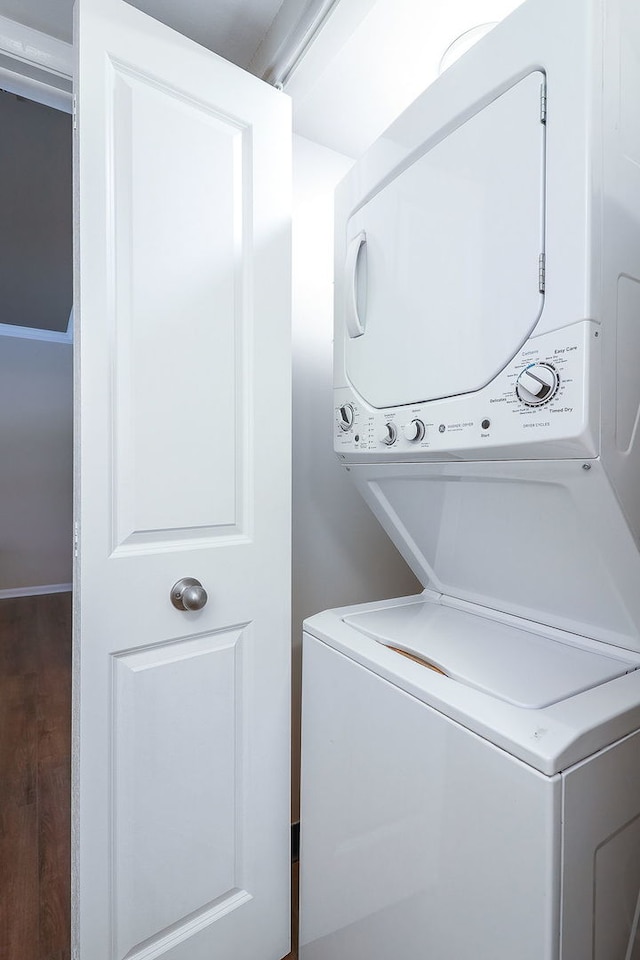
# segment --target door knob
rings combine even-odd
[[[197,579],[187,577],[180,580],[174,584],[171,590],[170,596],[172,604],[179,610],[184,611],[196,611],[201,609],[206,605],[208,598],[207,592],[202,585]]]

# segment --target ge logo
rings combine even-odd
[[[439,428],[439,432],[442,433],[444,433],[446,429],[446,427],[444,424],[440,424]]]

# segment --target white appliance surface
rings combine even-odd
[[[530,334],[542,311],[543,298],[539,280],[539,261],[543,248],[544,168],[544,126],[540,121],[540,102],[546,79],[541,71],[534,71],[435,144],[427,139],[423,152],[389,182],[383,180],[373,196],[357,209],[347,224],[347,243],[357,243],[362,231],[366,239],[351,276],[346,278],[346,297],[366,259],[367,291],[357,307],[364,335],[347,339],[346,373],[357,392],[374,407],[408,404],[480,390],[505,367]]]
[[[439,604],[422,600],[411,604],[345,616],[345,622],[382,644],[400,649],[440,669],[451,679],[475,688],[506,702],[529,709],[539,709],[622,675],[639,665],[629,660],[610,656],[606,647],[599,653],[565,642]]]
[[[459,463],[359,463],[349,466],[351,478],[422,584],[440,593],[636,651],[640,650],[640,554],[600,461],[540,460],[534,463],[518,461]]]
[[[627,734],[604,714],[622,697],[618,685],[633,679],[638,703],[637,673],[595,688],[608,693],[604,700],[587,702],[592,691],[572,697],[567,703],[582,701],[581,732],[604,727],[610,740],[586,758],[548,777],[416,696],[406,679],[410,670],[432,675],[430,681],[459,686],[382,647],[344,622],[345,608],[328,621],[324,613],[307,621],[303,647],[303,728],[300,949],[300,960],[413,960],[418,957],[453,960],[637,960],[640,867],[640,733]],[[542,742],[555,724],[550,709],[519,711],[539,717],[530,735]],[[361,643],[382,652],[364,664]]]
[[[368,404],[350,387],[337,387],[334,392],[334,444],[338,457],[346,462],[401,462],[462,460],[533,459],[542,457],[589,458],[597,456],[599,448],[596,399],[599,386],[600,334],[595,321],[585,321],[528,340],[493,380],[480,390],[435,400],[416,402],[379,409]],[[546,365],[557,377],[557,388],[548,404],[529,408],[517,402],[516,383],[533,363]],[[401,340],[407,358],[398,363],[400,378],[420,354],[414,348],[410,336]],[[449,351],[452,367],[457,367],[457,351]],[[448,368],[438,353],[437,358],[444,377]],[[346,429],[343,410],[350,414],[350,426]],[[637,315],[637,305],[634,301],[634,312],[628,307],[629,317]],[[423,425],[417,437],[415,431],[417,423]],[[388,444],[390,429],[395,439]]]
[[[300,959],[310,960],[557,960],[553,919],[560,891],[556,824],[561,802],[560,777],[547,778],[315,638],[305,636],[303,648],[303,736],[305,743],[302,773]]]
[[[640,728],[640,655],[571,634],[427,591],[423,595],[324,611],[305,621],[305,631],[418,700],[549,777]],[[443,675],[397,652],[389,646],[414,650],[428,661],[440,660],[445,671],[450,664],[459,678]]]
[[[561,13],[553,0],[529,0],[486,36],[423,93],[354,166],[336,192],[335,275],[336,330],[334,364],[337,452],[348,460],[375,455],[383,461],[459,458],[463,460],[538,457],[545,444],[547,457],[595,456],[599,450],[599,379],[602,323],[616,324],[617,296],[603,299],[602,223],[628,237],[620,202],[610,203],[612,166],[602,167],[600,131],[605,96],[613,115],[634,116],[628,104],[637,85],[631,57],[624,55],[625,75],[620,74],[623,38],[633,31],[637,14],[630,0],[607,0],[607,32],[612,47],[603,58],[602,0],[564,0]],[[637,165],[629,161],[616,181],[625,210],[639,207]],[[617,130],[607,140],[613,157],[631,156],[627,121],[624,141]],[[339,412],[350,403],[354,413],[352,429]],[[360,256],[352,255],[360,236]]]

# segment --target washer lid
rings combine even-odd
[[[637,667],[635,661],[614,658],[503,623],[428,601],[413,603],[345,616],[344,622],[380,643],[405,653],[444,673],[448,677],[513,705],[530,709],[540,709],[621,676]]]
[[[353,214],[346,226],[345,302],[344,316],[347,377],[362,397],[374,407],[396,406],[478,391],[497,376],[525,341],[540,317],[544,300],[539,272],[543,253],[545,137],[540,102],[545,76],[536,70],[433,144],[428,142],[391,181],[383,181],[375,194]]]

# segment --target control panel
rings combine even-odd
[[[465,458],[472,459],[541,456],[541,445],[549,456],[584,457],[596,456],[597,425],[593,420],[599,410],[596,357],[599,351],[599,326],[590,320],[529,340],[510,364],[485,387],[473,393],[389,409],[376,409],[368,405],[349,386],[335,390],[335,450],[342,459],[355,461],[376,457],[400,460]]]

